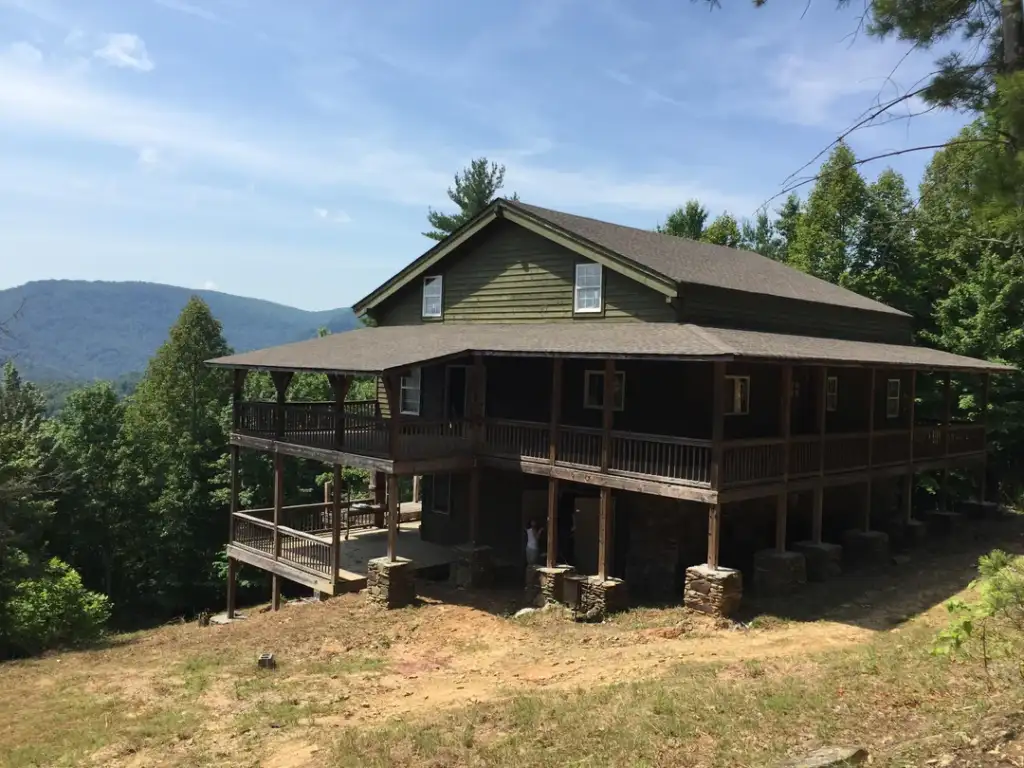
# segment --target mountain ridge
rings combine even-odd
[[[226,340],[238,352],[312,338],[322,326],[335,333],[348,330],[360,324],[350,308],[314,311],[304,310],[262,299],[250,298],[208,289],[192,289],[159,283],[128,281],[40,280],[0,291],[0,322],[7,321],[10,337],[0,337],[0,360],[13,359],[25,379],[43,381],[112,379],[144,370],[149,359],[166,338],[170,327],[193,294],[203,299],[223,326]]]

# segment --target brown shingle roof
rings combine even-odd
[[[587,323],[495,324],[430,324],[360,329],[301,342],[209,360],[212,365],[244,368],[298,370],[370,374],[469,353],[537,356],[720,359],[759,359],[830,363],[849,363],[988,371],[1012,370],[1005,366],[922,347],[702,327],[688,324],[591,322]]]
[[[710,244],[642,229],[624,226],[514,201],[502,200],[500,204],[526,213],[574,236],[590,242],[640,264],[674,281],[770,295],[786,298],[898,315],[905,313],[750,251]]]

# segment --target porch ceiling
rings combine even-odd
[[[493,324],[427,323],[416,325],[364,328],[305,341],[208,360],[208,364],[220,367],[360,374],[374,374],[472,353],[515,356],[611,357],[626,358],[709,360],[763,360],[840,365],[868,365],[973,371],[1010,371],[1011,367],[922,347],[704,327],[690,324],[590,322]]]

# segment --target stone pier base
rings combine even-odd
[[[462,588],[484,588],[490,586],[493,582],[493,561],[491,548],[486,546],[463,545],[454,548],[457,557],[450,567],[450,580],[456,586]]]
[[[907,547],[914,547],[919,546],[928,538],[928,526],[926,522],[918,519],[911,519],[904,522],[903,531],[903,544]]]
[[[965,500],[960,502],[956,506],[956,511],[972,519],[993,519],[1001,516],[1001,510],[998,504],[991,501]]]
[[[367,574],[367,600],[389,609],[405,607],[413,603],[416,599],[415,570],[412,560],[399,558],[392,562],[387,557],[369,559]]]
[[[577,618],[584,620],[600,620],[606,614],[625,610],[628,606],[628,595],[626,583],[619,579],[602,579],[596,576],[592,576],[580,581],[579,603],[575,610]]]
[[[565,577],[573,573],[575,569],[571,566],[563,565],[552,567],[537,567],[536,572],[537,587],[540,596],[544,602],[552,602],[563,603],[567,602],[565,591]]]
[[[964,526],[964,516],[956,512],[938,510],[934,510],[924,514],[923,518],[927,521],[930,532],[938,536],[954,535],[960,533]]]
[[[802,541],[793,544],[791,549],[804,555],[807,581],[820,582],[840,576],[842,572],[842,565],[843,549],[841,545],[824,542]]]
[[[844,555],[848,562],[857,565],[877,565],[887,563],[889,558],[889,536],[885,532],[873,530],[866,531],[854,529],[844,532]]]
[[[684,594],[684,603],[687,608],[713,615],[727,617],[734,614],[739,608],[742,596],[742,574],[738,570],[723,568],[712,568],[706,564],[688,567],[686,571]]]
[[[805,555],[796,551],[780,551],[773,549],[765,549],[754,553],[754,587],[756,594],[764,596],[773,596],[789,594],[807,582],[807,573]]]

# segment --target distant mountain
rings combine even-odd
[[[209,290],[194,290],[155,283],[52,280],[31,282],[15,288],[0,291],[0,322],[18,313],[9,328],[13,338],[0,338],[0,360],[11,356],[25,378],[38,381],[112,379],[144,370],[149,359],[166,338],[170,327],[191,295],[200,295],[223,326],[226,340],[238,352],[311,338],[323,326],[336,333],[357,327],[358,322],[350,308],[312,312],[257,299],[246,298]]]

